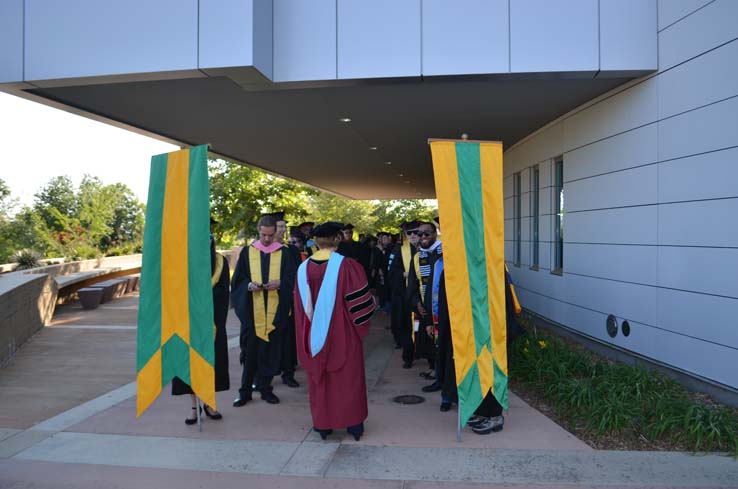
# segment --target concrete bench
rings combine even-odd
[[[98,287],[85,287],[87,288],[82,288],[77,291],[78,296],[83,309],[95,309],[101,304],[103,297],[105,289]]]
[[[106,303],[125,294],[127,283],[127,279],[113,279],[93,284],[88,288],[98,288],[103,290],[103,295],[101,303]]]
[[[126,279],[127,283],[126,289],[125,293],[127,294],[138,290],[140,279],[140,273],[135,275],[131,275],[121,278]]]

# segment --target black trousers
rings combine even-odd
[[[282,377],[294,377],[297,364],[296,339],[294,320],[293,319],[283,332],[282,344],[281,373]]]
[[[281,365],[282,342],[283,338],[282,331],[276,330],[270,333],[268,342],[261,339],[254,333],[253,328],[245,328],[241,343],[243,364],[241,383],[239,394],[241,398],[248,398],[254,389],[263,393],[272,392],[273,388],[271,384],[273,377],[279,373]]]
[[[474,414],[485,417],[494,417],[502,415],[503,408],[492,394],[490,391],[485,397],[483,401],[477,409]]]

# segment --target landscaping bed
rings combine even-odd
[[[575,342],[556,336],[551,332],[534,328],[524,317],[520,323],[528,333],[514,342],[509,351],[510,387],[519,397],[594,448],[622,450],[673,450],[715,452],[726,452],[738,457],[738,410],[721,404],[707,395],[689,392],[679,383],[659,373],[637,366],[626,365],[598,356]]]

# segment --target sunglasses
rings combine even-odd
[[[423,231],[417,231],[416,234],[420,237],[429,237],[433,235],[434,234],[433,232]]]
[[[406,231],[406,235],[410,236],[411,235],[417,235],[418,231],[414,230],[409,230],[411,231]]]

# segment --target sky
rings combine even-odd
[[[35,193],[54,176],[68,175],[76,185],[86,173],[98,177],[106,184],[123,183],[129,186],[142,202],[146,202],[151,156],[180,149],[173,145],[34,102],[0,92],[0,178],[10,187],[13,198],[19,199],[21,204],[32,205]]]

